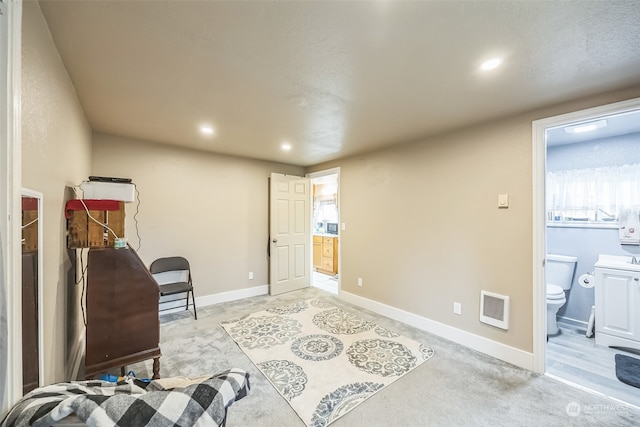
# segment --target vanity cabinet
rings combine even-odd
[[[326,274],[330,274],[334,275],[338,273],[338,237],[317,236],[313,236],[313,260],[314,268],[318,271]]]
[[[595,337],[597,345],[625,347],[640,349],[640,296],[640,271],[606,268],[595,268],[595,285],[595,326],[596,332]]]

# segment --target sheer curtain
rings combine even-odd
[[[588,211],[595,212],[606,217],[610,215],[617,216],[620,210],[624,208],[640,208],[640,163],[613,167],[606,167],[587,169],[579,169],[547,173],[546,194],[547,209],[555,211]]]

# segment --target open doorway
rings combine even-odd
[[[312,205],[311,213],[312,249],[312,261],[313,271],[311,285],[336,295],[339,293],[340,261],[340,234],[341,228],[340,223],[339,168],[308,174],[307,177],[311,179]]]
[[[536,371],[640,408],[639,389],[621,381],[616,368],[619,353],[631,358],[640,365],[640,319],[633,310],[628,310],[629,318],[620,315],[627,311],[624,302],[615,312],[615,323],[612,335],[624,332],[619,327],[624,323],[637,333],[636,351],[625,351],[602,340],[609,332],[603,322],[609,317],[603,310],[612,308],[612,298],[603,303],[604,285],[598,275],[601,255],[633,259],[640,255],[640,245],[623,242],[621,232],[629,218],[640,220],[640,152],[637,148],[640,144],[640,98],[559,116],[534,122],[534,366]],[[630,284],[618,301],[640,298],[640,290]],[[631,272],[630,283],[640,274]],[[633,340],[625,342],[625,346],[634,347]],[[636,213],[629,217],[628,210]]]

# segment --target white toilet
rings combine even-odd
[[[572,282],[577,261],[576,257],[563,255],[547,254],[546,267],[545,271],[546,277],[547,330],[547,335],[555,335],[559,333],[556,317],[558,311],[566,302],[565,291],[571,288]]]

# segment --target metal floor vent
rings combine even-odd
[[[480,321],[487,324],[506,330],[508,330],[509,320],[509,297],[507,296],[494,293],[482,290],[481,293]]]

